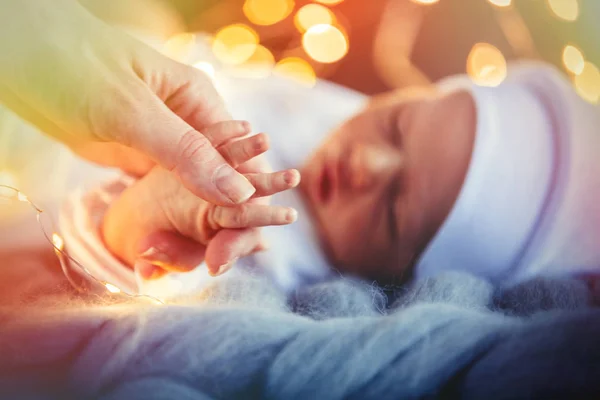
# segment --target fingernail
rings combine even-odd
[[[300,177],[301,179],[299,172],[296,170],[289,170],[291,171],[286,171],[284,175],[284,181],[288,186],[293,187],[297,186],[300,182]]]
[[[164,270],[161,268],[154,265],[145,261],[141,260],[136,262],[133,268],[139,273],[141,277],[147,280],[152,280],[158,278],[164,274]]]
[[[263,152],[267,150],[268,150],[269,145],[268,141],[268,137],[264,134],[259,134],[255,136],[254,150],[257,152]]]
[[[146,261],[150,263],[162,265],[171,265],[172,261],[171,257],[157,248],[155,247],[151,247],[143,252],[137,257],[140,259]]]
[[[287,212],[285,218],[286,222],[291,223],[296,221],[298,216],[298,214],[296,210],[292,208],[289,208]]]
[[[232,268],[233,264],[239,259],[237,258],[235,258],[228,263],[227,263],[220,266],[219,267],[216,272],[210,274],[215,277],[223,274]]]
[[[231,201],[235,204],[241,203],[249,199],[254,194],[256,190],[248,180],[236,171],[229,164],[223,164],[222,166],[218,167],[214,174],[214,181],[218,190]]]

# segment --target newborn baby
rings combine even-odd
[[[296,240],[305,240],[308,248],[303,261],[300,256],[286,266],[275,262],[272,270],[281,277],[281,269],[296,269],[313,279],[324,279],[330,267],[386,282],[433,275],[447,269],[464,270],[496,282],[512,283],[538,275],[571,275],[595,272],[600,263],[600,136],[595,130],[600,122],[598,110],[578,97],[557,71],[545,66],[523,66],[513,70],[506,81],[497,88],[478,87],[462,76],[446,80],[435,87],[406,90],[381,96],[372,100],[368,106],[333,132],[301,167],[302,183],[295,206],[305,224]],[[103,219],[105,243],[111,251],[131,266],[134,259],[124,251],[123,241],[130,223],[125,216],[134,212],[140,201],[116,201]],[[125,194],[131,198],[172,196],[185,190],[166,173],[160,179],[144,178],[127,189]],[[313,228],[325,257],[316,256],[310,249]],[[267,252],[257,256],[261,265],[276,257]],[[286,253],[286,244],[277,243],[277,254]],[[284,286],[292,287],[299,281],[285,280]],[[180,209],[179,213],[195,213],[194,209]],[[297,264],[312,264],[312,269],[304,269]],[[277,190],[290,188],[282,184]]]

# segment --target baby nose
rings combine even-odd
[[[397,175],[401,169],[403,164],[403,153],[397,149],[385,144],[363,144],[354,148],[350,160],[350,181],[354,189],[365,189],[377,184],[385,184],[393,177]]]

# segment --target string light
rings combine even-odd
[[[243,7],[243,11],[249,21],[257,25],[261,25],[266,26],[276,24],[284,19],[293,11],[295,4],[293,0],[246,0]]]
[[[596,66],[590,62],[585,62],[583,69],[580,74],[574,77],[574,82],[576,90],[581,97],[592,104],[596,104],[600,98],[600,72]]]
[[[169,38],[165,43],[162,50],[163,54],[177,61],[184,62],[190,55],[195,46],[196,42],[196,36],[191,33],[179,33]]]
[[[17,195],[17,199],[22,202],[29,202],[29,201],[28,197],[24,194],[20,192]]]
[[[511,5],[511,0],[488,0],[490,3],[496,6],[501,7],[507,7]]]
[[[61,236],[56,233],[53,233],[52,236],[52,242],[56,251],[62,251],[64,248],[64,241]]]
[[[336,27],[326,24],[319,24],[312,27],[305,32],[302,39],[302,44],[304,49],[309,56],[316,61],[323,63],[333,63],[339,61],[347,54],[349,46],[346,36]]]
[[[63,272],[68,280],[75,289],[81,292],[88,292],[90,291],[74,281],[70,271],[70,266],[75,266],[78,270],[90,283],[94,283],[102,285],[109,293],[116,294],[135,299],[145,300],[157,305],[165,305],[163,301],[153,296],[138,294],[132,294],[122,290],[111,283],[100,280],[93,275],[88,269],[73,258],[65,251],[65,244],[63,238],[57,233],[48,234],[42,221],[44,217],[53,225],[50,216],[37,206],[23,193],[14,187],[0,184],[0,197],[8,200],[12,199],[29,204],[36,212],[36,216],[38,224],[44,237],[52,246],[59,260]]]
[[[499,49],[488,43],[477,43],[470,52],[467,61],[467,73],[476,84],[483,86],[497,86],[506,78],[507,72],[507,66],[506,61]]]
[[[212,47],[212,51],[219,60],[225,64],[232,65],[238,65],[243,63],[249,59],[255,52],[259,42],[259,35],[250,27],[244,24],[233,24],[225,27],[219,30],[215,35]]]
[[[298,10],[294,19],[294,24],[300,32],[305,32],[313,26],[320,24],[326,24],[330,25],[334,23],[335,19],[334,15],[328,8],[318,4],[307,4]]]
[[[566,21],[570,22],[574,21],[578,18],[579,12],[579,5],[577,0],[547,0],[547,3],[551,11],[558,17]]]
[[[298,57],[288,57],[279,61],[274,68],[274,73],[291,78],[304,85],[311,87],[315,85],[316,81],[316,75],[314,70],[308,62]]]
[[[566,69],[573,73],[573,74],[578,75],[582,73],[584,69],[585,61],[584,57],[581,51],[573,45],[568,45],[563,49],[562,58],[563,63]]]

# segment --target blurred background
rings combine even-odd
[[[174,58],[193,63],[211,72],[214,67],[189,58],[187,52],[194,40],[193,32],[208,33],[216,59],[234,72],[262,79],[273,72],[294,75],[310,85],[317,76],[368,94],[373,94],[410,85],[435,81],[452,74],[467,73],[478,83],[493,86],[501,82],[506,72],[506,62],[515,59],[539,59],[556,65],[569,75],[580,94],[591,102],[597,102],[600,95],[599,51],[600,35],[597,19],[600,15],[600,2],[596,0],[128,0],[81,0],[98,16],[116,24],[132,26],[161,38],[169,39],[163,50]]]
[[[597,22],[600,12],[600,0],[78,0],[100,18],[131,33],[172,58],[199,68],[212,77],[221,74],[264,80],[273,75],[287,76],[308,87],[314,86],[318,79],[328,80],[369,95],[414,85],[428,84],[450,75],[467,73],[477,84],[489,86],[499,85],[506,76],[508,63],[515,60],[541,60],[557,66],[572,83],[579,94],[590,103],[597,103],[600,97],[600,28]],[[92,182],[94,171],[74,167],[73,158],[67,150],[43,137],[8,111],[0,109],[0,183],[16,186],[35,199],[40,199],[46,204],[58,204],[70,189],[81,182]],[[13,208],[0,208],[2,223],[16,214]]]

